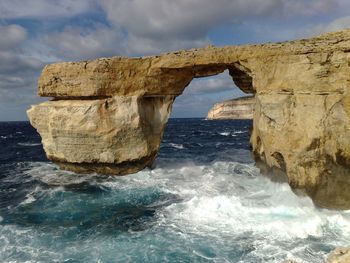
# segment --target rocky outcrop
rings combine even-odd
[[[255,101],[254,97],[250,96],[245,97],[237,98],[222,102],[216,103],[209,111],[206,119],[210,120],[221,119],[253,119],[253,116]]]
[[[65,100],[56,100],[45,102],[33,107],[28,113],[32,124],[41,135],[45,151],[48,158],[58,163],[61,168],[81,172],[94,172],[110,174],[122,174],[133,173],[152,163],[158,151],[165,124],[168,118],[174,97],[170,96],[156,97],[117,96],[109,98],[88,100],[77,99]]]
[[[57,63],[45,67],[39,80],[39,95],[55,98],[51,101],[34,106],[28,112],[31,123],[42,136],[43,145],[49,159],[59,163],[64,168],[81,171],[93,171],[116,174],[123,174],[137,171],[151,164],[159,148],[162,135],[174,98],[180,95],[193,78],[215,75],[228,69],[235,84],[246,93],[254,93],[256,99],[251,142],[254,155],[270,167],[285,171],[292,187],[296,189],[305,189],[318,205],[337,208],[350,208],[350,129],[350,29],[309,39],[281,43],[258,45],[232,46],[219,48],[211,47],[175,52],[152,57],[136,58],[103,58],[91,61]]]
[[[327,263],[349,263],[350,261],[350,248],[338,248],[333,251],[332,251],[327,260]]]

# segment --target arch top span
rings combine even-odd
[[[127,95],[132,96],[179,95],[183,92],[184,88],[195,78],[206,77],[216,75],[228,70],[236,85],[245,92],[249,93],[253,93],[251,70],[248,61],[241,61],[236,57],[231,58],[230,62],[214,62],[207,58],[200,52],[195,50],[186,56],[181,53],[181,59],[173,58],[174,54],[168,54],[158,57],[134,58],[122,58],[118,57],[110,58],[103,58],[91,61],[77,62],[65,62],[48,65],[44,68],[39,80],[38,94],[43,97],[68,98],[91,98],[102,97],[123,96]],[[217,48],[204,49],[215,53],[221,50]],[[201,61],[202,56],[206,61]]]
[[[237,46],[211,47],[174,52],[154,56],[139,58],[116,57],[77,62],[63,62],[45,66],[39,79],[38,92],[40,96],[55,97],[53,101],[45,102],[31,107],[27,112],[31,123],[41,135],[44,148],[48,158],[58,163],[66,169],[88,172],[94,171],[113,174],[124,174],[138,171],[152,163],[159,148],[164,128],[174,100],[194,78],[216,75],[228,69],[233,81],[243,92],[255,94],[256,101],[251,140],[252,149],[256,158],[266,163],[269,167],[283,170],[287,173],[290,185],[295,188],[306,189],[318,204],[325,206],[350,208],[350,196],[344,187],[337,189],[337,195],[332,191],[324,191],[321,186],[336,185],[337,181],[350,186],[349,176],[350,172],[350,68],[350,29],[337,32],[329,33],[313,38],[287,42]]]

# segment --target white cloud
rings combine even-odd
[[[153,0],[133,1],[123,0],[116,1],[110,0],[100,0],[101,6],[105,10],[107,18],[113,26],[119,26],[127,32],[127,39],[129,46],[129,51],[141,53],[143,50],[142,45],[147,53],[166,50],[200,46],[208,42],[207,34],[213,28],[224,23],[233,22],[242,17],[251,17],[265,15],[273,13],[280,7],[280,0],[219,0],[215,1],[209,0],[181,0],[177,1],[169,0],[155,1]]]
[[[97,0],[95,4],[91,0],[84,4],[80,1],[76,1],[74,6],[69,0],[60,1],[62,7],[74,13],[78,5],[83,5],[82,11],[88,11],[90,7],[99,4],[104,11],[110,25],[98,24],[89,27],[77,26],[66,26],[60,31],[49,33],[44,37],[42,43],[49,48],[51,54],[58,59],[71,59],[75,60],[95,58],[101,56],[124,55],[151,55],[167,51],[206,46],[210,41],[208,34],[215,27],[226,24],[238,25],[247,20],[257,18],[295,16],[301,13],[308,15],[330,11],[337,6],[337,0],[322,1],[310,0],[221,0],[214,1],[210,0],[164,0],[160,1],[150,0]],[[255,21],[251,27],[258,27],[261,25]],[[260,29],[256,36],[265,34]],[[281,35],[281,32],[275,32],[271,35]],[[282,37],[283,40],[289,37]]]
[[[327,25],[319,27],[321,32],[336,31],[346,28],[349,28],[350,26],[350,16],[346,16],[344,17],[343,17],[336,19]]]
[[[209,29],[225,22],[229,22],[239,17],[263,15],[273,13],[279,6],[280,0],[219,0],[215,1],[209,0],[177,0],[179,1],[168,0],[156,1],[152,0],[134,1],[122,0],[117,1],[109,0],[101,0],[101,4],[107,15],[107,17],[112,23],[117,24],[127,29],[129,33],[138,36],[162,39],[169,37],[173,38],[188,39],[200,39],[206,36]]]
[[[226,71],[221,74],[214,76],[210,77],[200,78],[194,79],[186,89],[185,92],[186,94],[191,95],[199,94],[214,93],[225,91],[231,91],[235,88],[237,88],[234,83],[231,76],[229,74],[227,69]]]
[[[0,50],[13,49],[17,47],[22,44],[22,43],[26,38],[26,34],[27,36],[26,30],[22,27],[18,25],[12,24],[14,25],[3,26],[5,25],[0,25]]]
[[[40,68],[42,64],[42,62],[30,56],[19,53],[15,51],[11,52],[12,51],[0,51],[0,75],[13,74],[19,74],[30,71],[36,70]]]
[[[305,38],[320,35],[320,34],[329,32],[338,31],[343,29],[350,28],[350,16],[344,16],[331,21],[332,22],[325,23],[325,22],[314,25],[309,25],[304,28],[299,29],[295,31],[297,37],[301,37]]]
[[[39,18],[51,18],[68,17],[73,16],[91,11],[97,8],[94,0],[29,0],[0,0],[0,18],[5,19],[32,18],[38,19]]]
[[[141,37],[133,35],[129,35],[129,37],[123,41],[123,47],[122,53],[129,55],[137,54],[135,55],[153,55],[161,53],[161,52],[178,50],[183,49],[188,49],[196,47],[202,47],[207,45],[211,42],[208,38],[198,39],[173,39],[171,38],[162,40],[144,37]]]
[[[41,62],[37,59],[26,54],[25,55],[22,47],[26,40],[27,32],[23,27],[13,24],[12,25],[0,26],[0,75],[3,75],[15,73],[21,74],[21,73],[29,71],[36,70],[41,66]]]
[[[21,105],[24,117],[24,109],[30,101],[35,102],[36,82],[44,61],[71,60],[89,59],[103,56],[124,55],[148,55],[166,51],[203,46],[209,43],[211,35],[218,27],[225,26],[225,31],[217,35],[233,35],[238,39],[246,38],[243,42],[254,38],[254,42],[288,39],[296,37],[314,35],[321,32],[337,30],[350,26],[350,19],[347,13],[350,7],[349,0],[194,0],[30,0],[0,0],[0,112],[4,110],[1,105]],[[219,94],[235,94],[233,82],[227,73],[213,78],[194,80],[184,93],[186,97],[180,97],[176,103],[184,107],[191,107],[195,110],[215,99],[207,97]],[[43,24],[38,27],[31,27],[28,31],[24,28],[28,19]],[[13,21],[25,19],[21,27]],[[294,22],[302,20],[299,24]]]
[[[216,1],[208,0],[181,0],[177,1],[167,0],[160,1],[148,0],[98,0],[105,13],[110,26],[100,25],[90,28],[67,26],[60,32],[54,32],[45,36],[44,41],[58,57],[69,59],[83,59],[111,55],[148,55],[166,51],[205,46],[209,43],[208,32],[217,26],[226,23],[234,22],[241,18],[271,15],[281,9],[281,0],[220,0]]]
[[[284,14],[288,16],[303,15],[309,16],[323,14],[331,12],[335,10],[339,5],[339,1],[337,0],[283,0],[284,10]]]
[[[66,26],[62,32],[54,32],[43,37],[42,42],[49,47],[51,53],[58,58],[63,59],[79,60],[82,59],[90,59],[105,56],[113,56],[122,54],[122,50],[123,40],[120,31],[116,29],[112,29],[104,25],[97,24],[92,28],[77,27],[71,26]]]
[[[0,97],[0,115],[1,119],[11,119],[11,112],[16,112],[16,119],[24,117],[24,109],[26,108],[32,103],[39,100],[35,97],[36,91],[36,82],[41,68],[43,64],[40,60],[25,53],[23,47],[27,39],[27,33],[25,29],[18,25],[13,24],[11,25],[4,25],[0,26]],[[21,115],[19,109],[21,109],[22,113]]]
[[[0,88],[6,89],[10,86],[15,86],[11,85],[16,82],[20,83],[24,83],[24,80],[19,80],[23,77],[29,77],[32,73],[37,71],[42,66],[42,62],[35,58],[29,55],[24,53],[23,48],[22,48],[26,40],[27,32],[23,27],[14,24],[5,26],[4,25],[0,26],[0,35],[2,36],[0,39]],[[13,83],[10,85],[7,84]]]

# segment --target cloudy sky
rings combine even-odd
[[[45,100],[36,96],[36,81],[44,64],[60,61],[91,59],[103,56],[139,56],[156,54],[160,52],[205,46],[211,44],[218,46],[286,40],[316,35],[320,33],[350,27],[350,0],[345,0],[0,0],[0,121],[17,120],[26,120],[25,110],[32,104]],[[172,117],[193,117],[204,116],[211,105],[218,101],[242,95],[234,85],[227,72],[214,77],[194,80],[181,97],[177,97]]]

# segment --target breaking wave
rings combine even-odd
[[[60,170],[57,166],[42,159],[32,160],[31,153],[36,152],[36,147],[23,147],[22,160],[3,163],[0,181],[0,262],[237,262],[241,263],[262,262],[281,262],[287,259],[303,262],[318,263],[335,247],[350,244],[350,211],[332,211],[315,207],[308,197],[296,196],[286,183],[273,182],[261,174],[249,155],[248,132],[239,133],[237,137],[222,138],[218,133],[231,129],[230,133],[248,128],[247,122],[210,122],[194,120],[188,124],[183,121],[170,121],[162,147],[153,169],[146,169],[133,175],[118,177],[95,175],[82,175]],[[181,151],[169,144],[182,145]],[[195,130],[201,130],[201,137],[195,134]],[[181,129],[181,124],[187,127],[185,131]]]
[[[42,144],[40,143],[18,143],[18,145],[22,146],[31,147],[35,146],[39,146]]]

